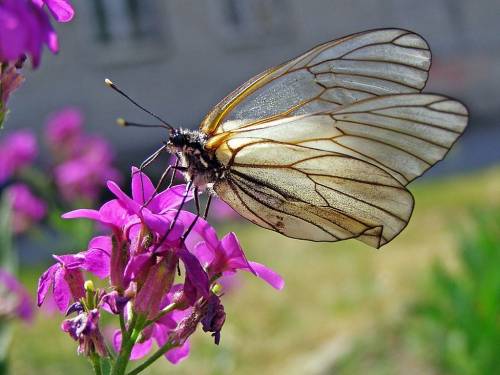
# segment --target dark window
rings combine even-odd
[[[214,24],[217,25],[217,32],[231,45],[236,46],[252,44],[259,44],[289,36],[290,26],[290,21],[288,9],[288,2],[283,0],[254,0],[250,1],[234,0],[212,0],[210,3],[210,9],[214,18]]]
[[[153,3],[149,0],[92,0],[96,27],[95,36],[97,40],[103,43],[108,43],[113,41],[128,40],[138,40],[154,38],[158,33],[155,27],[155,13]]]

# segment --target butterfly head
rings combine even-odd
[[[168,150],[172,153],[191,153],[196,151],[200,152],[203,150],[206,140],[204,136],[199,132],[185,129],[179,129],[173,128],[170,133],[168,139],[166,143]]]
[[[184,171],[184,175],[187,181],[193,181],[194,185],[200,188],[204,188],[205,186],[218,180],[223,174],[223,169],[221,165],[217,160],[214,154],[205,150],[206,136],[202,132],[184,129],[173,129],[170,134],[166,144],[167,149],[171,154],[175,154],[179,158],[180,164]]]

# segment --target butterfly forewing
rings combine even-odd
[[[223,100],[205,118],[200,130],[209,136],[205,148],[214,154],[226,171],[225,177],[214,183],[214,191],[234,209],[252,222],[290,237],[318,241],[333,241],[356,238],[374,247],[380,247],[393,239],[406,225],[413,209],[413,197],[405,186],[446,155],[467,124],[467,110],[460,102],[441,96],[419,93],[426,83],[430,60],[428,46],[420,36],[404,30],[384,29],[357,34],[321,45],[293,60],[253,78]]]
[[[405,30],[395,29],[384,29],[359,33],[320,45],[306,53],[286,63],[271,69],[251,79],[220,102],[204,119],[201,126],[201,131],[209,135],[238,128],[246,125],[293,115],[331,111],[340,106],[378,95],[418,92],[423,89],[427,80],[431,59],[431,55],[426,42],[418,35]]]

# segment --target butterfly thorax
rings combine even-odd
[[[176,155],[179,159],[179,168],[184,175],[186,181],[192,181],[194,185],[202,189],[222,178],[224,174],[224,168],[216,158],[214,153],[206,150],[205,146],[207,139],[206,135],[198,131],[193,131],[185,129],[174,129],[168,139],[167,146],[169,152]]]

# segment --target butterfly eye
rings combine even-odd
[[[184,135],[180,133],[176,132],[170,136],[169,140],[172,145],[178,147],[186,144],[186,140]]]

